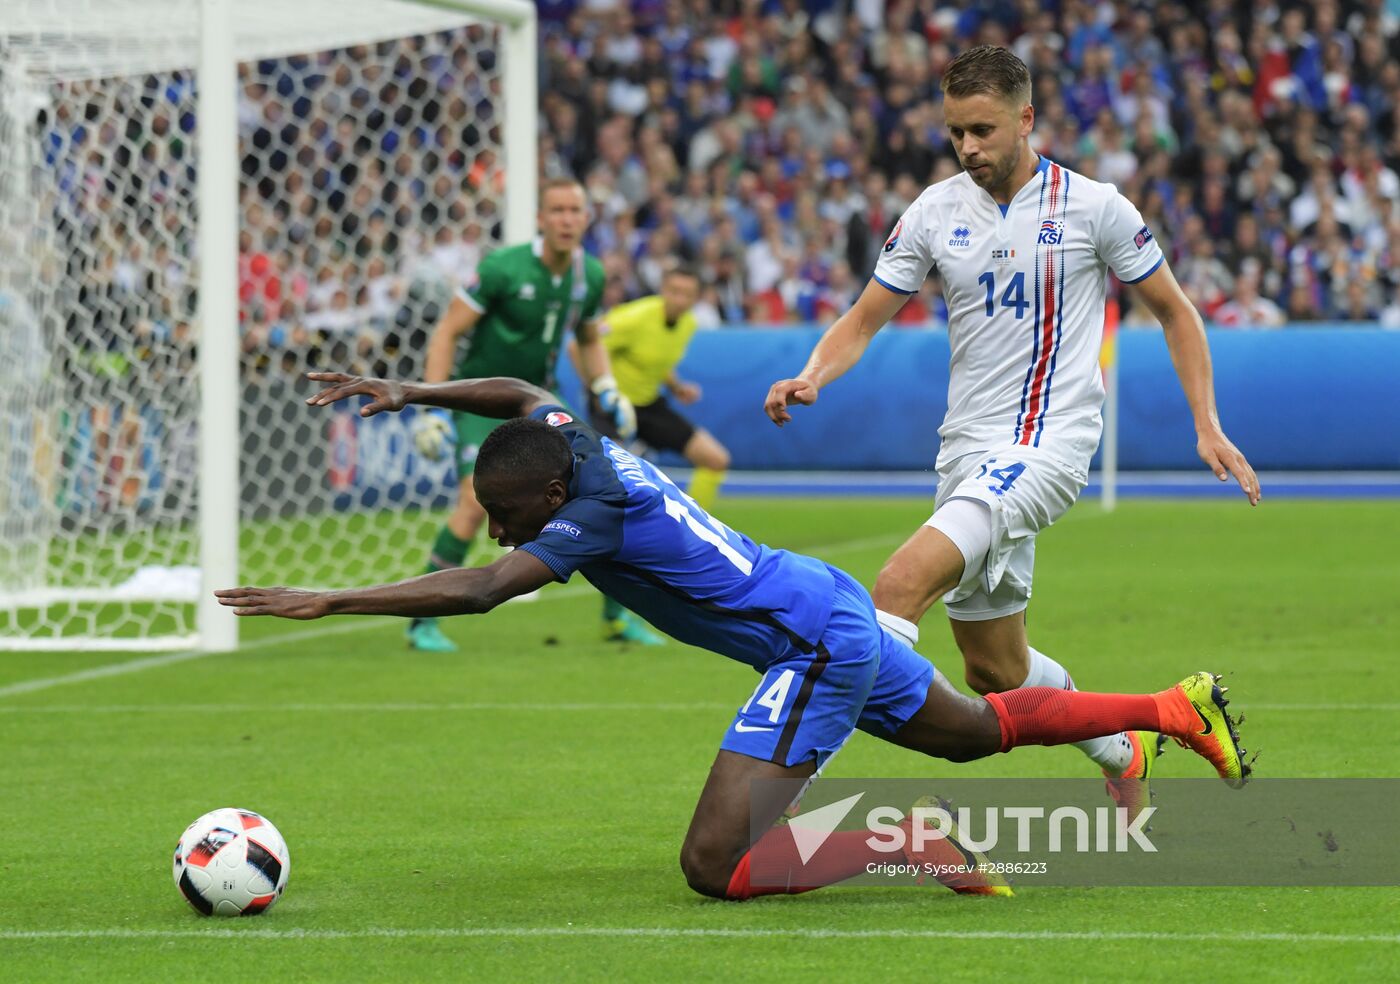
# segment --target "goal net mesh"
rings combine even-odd
[[[201,125],[197,112],[198,3],[194,0],[8,0],[0,25],[0,573],[0,648],[153,648],[194,642],[198,568],[199,338],[197,203]],[[409,416],[361,421],[350,407],[333,413],[303,406],[308,368],[413,376],[422,366],[428,332],[456,288],[471,281],[477,260],[501,235],[503,186],[500,28],[464,13],[387,0],[237,2],[237,121],[239,186],[238,277],[241,403],[227,410],[239,416],[241,485],[237,514],[243,579],[341,587],[416,573],[456,480],[451,461],[425,462],[414,453]]]

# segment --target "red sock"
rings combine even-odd
[[[739,900],[765,895],[802,893],[839,882],[864,872],[868,863],[890,861],[889,851],[876,851],[865,842],[870,836],[868,831],[845,831],[832,833],[808,862],[803,864],[792,834],[785,825],[769,830],[741,859],[732,876],[727,891],[727,898]]]
[[[1189,731],[1195,720],[1189,702],[1176,688],[1151,695],[1103,694],[1033,686],[984,696],[998,716],[1002,737],[1001,752],[1020,745],[1053,745],[1070,743],[1131,730],[1148,730],[1174,735]]]

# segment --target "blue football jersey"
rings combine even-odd
[[[535,540],[519,547],[543,561],[562,582],[578,571],[591,583],[674,638],[761,668],[794,652],[812,652],[831,616],[836,581],[830,567],[817,559],[760,545],[709,515],[657,468],[592,430],[561,406],[544,406],[530,415],[558,427],[570,441],[575,461],[568,499]]]

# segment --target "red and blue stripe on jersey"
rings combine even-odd
[[[1031,360],[1026,375],[1013,441],[1017,444],[1038,446],[1050,400],[1051,390],[1062,332],[1064,265],[1064,221],[1069,195],[1069,172],[1058,165],[1041,158],[1048,166],[1043,167],[1035,261],[1035,315],[1033,323]],[[1041,243],[1047,232],[1060,234],[1050,236],[1051,243]]]

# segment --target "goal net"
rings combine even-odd
[[[419,3],[379,0],[6,0],[0,31],[0,649],[229,647],[237,640],[232,616],[207,602],[211,589],[247,580],[340,587],[417,573],[457,481],[451,461],[425,462],[414,452],[410,417],[360,420],[352,410],[314,412],[304,406],[309,368],[412,376],[422,367],[430,327],[485,250],[534,230],[534,10],[522,0]]]

